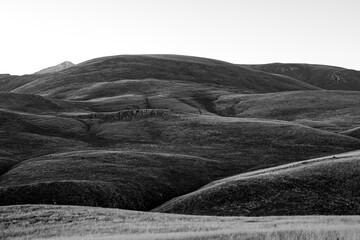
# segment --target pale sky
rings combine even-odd
[[[308,63],[332,65],[360,70],[360,0],[354,0],[0,0],[0,73],[21,74],[32,73],[41,69],[67,61],[78,63],[97,57],[126,54],[176,54],[206,57],[242,64],[252,64],[278,62],[293,63]]]

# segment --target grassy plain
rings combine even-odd
[[[154,239],[168,240],[179,239],[183,240],[222,239],[244,239],[251,240],[255,239],[274,240],[303,240],[307,239],[322,240],[352,240],[359,239],[360,233],[360,217],[356,216],[296,216],[288,217],[284,216],[276,217],[225,217],[203,216],[193,216],[140,212],[115,209],[46,205],[24,205],[20,206],[14,206],[0,207],[0,226],[2,233],[2,239],[102,239]]]

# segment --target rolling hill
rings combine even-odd
[[[5,74],[1,74],[0,77],[0,91],[3,92],[8,92],[13,90],[17,88],[33,81],[39,78],[39,76],[37,75],[26,75],[20,76]]]
[[[28,94],[20,94],[5,92],[0,92],[0,109],[10,111],[39,114],[41,115],[48,114],[54,114],[62,112],[71,112],[86,111],[86,105],[79,102],[73,102],[54,99],[45,98],[38,95]]]
[[[299,76],[287,76],[259,69],[203,58],[173,55],[122,55],[89,60],[58,72],[20,76],[0,75],[0,205],[23,204],[60,204],[111,207],[148,211],[168,202],[165,206],[175,206],[178,200],[197,195],[203,186],[215,181],[224,181],[223,187],[214,192],[228,189],[227,182],[229,178],[253,171],[360,149],[358,130],[360,124],[359,99],[358,92],[345,90],[325,90],[321,87],[308,84]],[[201,207],[193,203],[194,209],[184,210],[184,213],[215,214],[252,215],[289,214],[293,213],[306,214],[290,207],[283,209],[272,208],[267,211],[259,212],[252,208],[245,213],[224,205],[224,209],[202,211]],[[335,165],[330,159],[328,163],[300,174],[294,170],[300,182],[319,181],[311,175],[321,168],[342,169],[344,165]],[[271,194],[286,187],[277,182],[278,175],[274,176],[275,182],[264,181],[251,196],[255,198],[267,188],[272,189]],[[341,200],[332,213],[327,207],[322,211],[327,214],[340,214],[340,206],[346,214],[350,208],[344,208],[345,199]],[[335,188],[347,189],[340,185],[335,185],[334,189],[324,185],[324,190],[330,191],[325,199],[336,197]],[[313,202],[320,204],[323,196],[319,193]],[[321,210],[317,208],[308,208],[308,214]],[[352,179],[347,179],[349,186],[356,186]],[[289,199],[289,205],[297,203],[294,199]],[[281,200],[273,197],[275,205]],[[352,202],[354,195],[347,195]],[[346,174],[338,174],[346,180]],[[296,181],[290,178],[290,186]]]
[[[262,71],[291,77],[302,81],[312,85],[323,89],[332,90],[341,90],[360,91],[360,73],[359,71],[342,68],[338,67],[322,65],[308,64],[293,64],[275,63],[270,64],[254,65],[241,65],[239,66],[249,67],[249,68]]]
[[[351,129],[360,125],[360,94],[356,91],[346,91],[332,90],[330,91],[321,90],[317,91],[303,91],[285,92],[258,94],[238,94],[222,96],[217,99],[214,103],[216,112],[224,116],[235,116],[241,118],[256,118],[275,119],[287,121],[291,121],[316,128],[334,132],[339,132]]]
[[[59,98],[74,99],[86,99],[100,97],[109,97],[124,94],[131,94],[135,86],[143,89],[143,93],[152,94],[154,90],[164,89],[168,85],[172,88],[183,84],[187,85],[196,83],[217,88],[220,87],[228,91],[247,92],[270,92],[296,90],[318,89],[318,88],[286,76],[280,76],[258,71],[228,63],[209,59],[182,56],[164,55],[122,55],[95,59],[77,65],[73,67],[54,74],[44,76],[36,80],[12,90],[15,93],[23,93],[34,94]],[[155,79],[160,85],[149,89],[146,86],[147,79]],[[125,87],[130,83],[130,87]]]
[[[322,156],[360,148],[360,140],[346,136],[318,130],[289,122],[246,119],[190,114],[180,114],[158,109],[160,110],[132,110],[115,113],[82,114],[78,116],[64,117],[4,112],[3,129],[10,133],[1,139],[5,146],[4,150],[12,154],[5,159],[9,169],[0,177],[0,205],[18,204],[51,203],[108,207],[138,210],[149,210],[174,197],[188,193],[212,181],[238,173],[301,160],[316,156]],[[39,136],[39,140],[28,138],[27,142],[17,135],[26,134],[30,136]],[[25,147],[19,148],[22,143]],[[53,143],[50,139],[58,141]]]
[[[153,210],[159,212],[205,215],[234,215],[253,216],[276,215],[360,215],[359,199],[360,157],[360,152],[356,151],[322,158],[305,161],[238,175],[213,182],[194,192],[174,199]]]
[[[221,167],[218,162],[204,158],[173,154],[148,153],[132,151],[127,152],[115,151],[87,150],[89,151],[78,151],[47,155],[27,160],[16,166],[2,176],[0,186],[0,205],[32,203],[37,204],[83,205],[120,208],[127,209],[146,210],[174,197],[186,193],[203,185],[219,175]]]

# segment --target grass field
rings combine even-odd
[[[204,239],[246,239],[251,240],[255,239],[274,240],[303,240],[307,239],[322,240],[354,240],[360,238],[360,216],[303,216],[281,217],[225,217],[193,216],[166,214],[130,211],[125,210],[67,206],[43,205],[19,205],[15,206],[0,207],[0,229],[2,233],[1,239],[40,239],[45,238],[54,239],[152,239],[170,240],[175,239],[191,239],[195,240]]]

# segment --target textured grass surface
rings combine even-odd
[[[6,205],[32,203],[51,204],[96,206],[143,210],[148,210],[172,198],[192,191],[224,174],[224,170],[220,163],[208,159],[184,155],[153,153],[110,151],[96,151],[78,151],[66,153],[48,155],[28,160],[16,166],[1,177],[0,188],[0,205]]]
[[[173,198],[190,192],[212,181],[248,171],[335,153],[358,149],[360,145],[360,141],[354,138],[321,131],[300,125],[282,121],[234,118],[204,115],[180,114],[162,110],[132,110],[114,114],[103,113],[79,115],[78,119],[74,115],[70,118],[45,115],[25,114],[3,112],[4,121],[2,126],[8,135],[2,135],[6,151],[12,155],[5,155],[1,161],[7,169],[0,179],[0,205],[34,203],[51,203],[111,207],[140,210],[149,210]],[[82,151],[68,152],[76,149],[83,149]],[[45,155],[53,152],[59,152],[52,155]]]
[[[360,151],[295,163],[268,169],[238,175],[213,182],[196,191],[174,199],[153,210],[155,211],[186,214],[263,216],[268,215],[335,215],[360,215],[359,193],[360,185]]]
[[[272,63],[274,64],[252,65],[242,65],[254,69],[271,73],[278,74],[291,77],[321,88],[331,90],[341,90],[360,91],[360,72],[358,71],[331,66],[308,64],[294,64]]]
[[[26,205],[22,206],[14,206],[0,207],[0,225],[3,239],[29,239],[40,238],[63,239],[178,239],[243,239],[290,240],[294,239],[337,240],[354,240],[359,238],[360,230],[360,218],[356,216],[304,216],[282,217],[222,217],[192,216],[152,213],[130,211],[114,209],[45,205]]]
[[[62,152],[28,159],[13,167],[0,178],[0,205],[32,203],[51,203],[111,207],[140,210],[149,210],[173,198],[190,192],[212,181],[244,172],[315,157],[357,149],[360,145],[358,139],[317,130],[288,122],[250,119],[228,118],[213,116],[165,113],[159,116],[153,111],[135,111],[135,115],[129,115],[132,111],[128,111],[125,119],[114,119],[105,114],[89,115],[82,119],[89,128],[84,130],[83,123],[69,117],[60,122],[64,127],[53,126],[52,130],[47,130],[50,125],[62,118],[41,116],[34,122],[33,115],[21,115],[21,120],[27,123],[38,124],[38,128],[30,128],[24,124],[15,125],[24,127],[23,131],[33,131],[37,134],[55,134],[50,139],[70,139],[61,146],[59,140],[51,150],[51,142],[46,142],[46,151],[56,150]],[[33,154],[46,153],[38,151],[44,146],[35,144],[32,148]],[[67,147],[72,149],[79,147],[93,150],[66,152]],[[10,134],[8,141],[17,139],[13,144],[20,144],[19,139]],[[84,145],[79,144],[76,139],[80,139]],[[35,140],[28,139],[33,145]],[[8,164],[14,163],[3,160]],[[8,148],[13,151],[10,144]],[[65,125],[69,120],[69,126]],[[103,120],[104,115],[107,120]]]
[[[342,134],[356,138],[360,139],[360,127],[355,127],[357,128],[350,129],[346,131],[341,132],[341,134]]]
[[[297,91],[295,92],[285,92],[262,94],[242,94],[222,96],[215,103],[217,112],[227,116],[247,117],[271,119],[277,119],[297,122],[301,124],[329,131],[336,132],[344,131],[360,125],[360,94],[355,91]]]
[[[8,92],[13,90],[26,84],[35,80],[39,78],[39,76],[37,75],[31,75],[15,76],[6,74],[2,74],[1,76],[0,74],[0,91]]]

